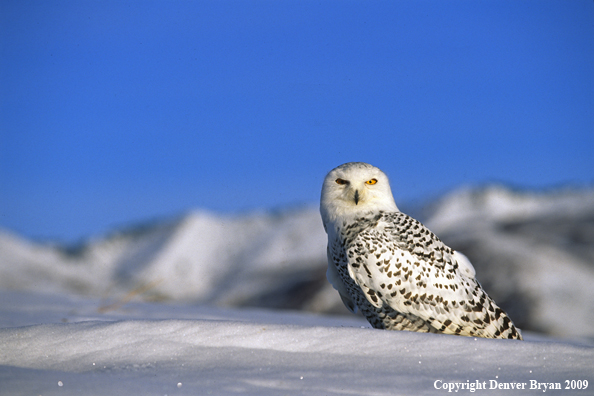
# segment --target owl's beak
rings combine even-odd
[[[354,200],[356,205],[358,205],[359,199],[360,199],[359,195],[359,191],[357,190],[355,191]]]

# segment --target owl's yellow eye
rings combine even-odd
[[[343,185],[349,183],[345,180],[340,178],[338,178],[335,180],[337,184]]]
[[[377,179],[373,178],[374,179],[371,179],[367,181],[366,180],[366,184],[371,185],[373,185],[377,183]]]

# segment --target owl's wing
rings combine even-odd
[[[326,276],[329,282],[335,290],[337,290],[344,304],[350,312],[355,313],[357,312],[357,306],[352,300],[344,283],[341,279],[336,266],[331,257],[329,246],[327,250],[328,266]]]
[[[459,267],[467,277],[472,278],[474,279],[476,275],[476,272],[472,264],[468,258],[465,255],[458,251],[454,251],[453,255]]]
[[[401,213],[396,213],[379,219],[371,226],[365,228],[346,244],[349,275],[361,288],[368,301],[377,308],[387,305],[398,312],[412,314],[426,321],[439,331],[450,334],[471,335],[486,337],[495,337],[507,330],[512,333],[516,331],[508,317],[491,299],[484,291],[474,277],[475,272],[469,260],[463,255],[449,248],[423,225],[419,222]]]

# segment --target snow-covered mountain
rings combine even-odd
[[[518,327],[555,335],[583,335],[594,336],[594,252],[594,190],[580,191],[558,191],[545,194],[519,193],[500,187],[492,187],[482,190],[462,190],[452,194],[437,204],[426,224],[450,246],[465,253],[474,265],[480,282],[497,303],[504,306]]]
[[[326,239],[317,208],[303,208],[274,213],[255,213],[232,217],[197,211],[169,221],[120,232],[90,241],[76,249],[32,243],[7,232],[0,232],[0,289],[83,295],[103,298],[116,305],[134,298],[138,300],[180,301],[222,306],[247,306],[304,310],[318,312],[347,313],[338,296],[325,279]],[[478,190],[460,190],[427,207],[424,222],[449,245],[469,256],[477,271],[477,277],[489,293],[510,315],[521,328],[564,336],[594,336],[594,290],[591,286],[594,282],[594,189],[545,193],[518,193],[502,187],[490,187]]]
[[[35,244],[6,233],[0,234],[0,289],[79,293],[83,295],[116,298],[127,293],[142,294],[145,299],[160,300],[179,300],[230,306],[250,305],[291,308],[302,308],[301,300],[311,300],[311,283],[321,283],[325,274],[325,235],[318,212],[312,208],[278,213],[258,213],[235,217],[216,216],[205,212],[193,212],[174,220],[115,233],[107,237],[94,240],[76,248],[66,248]]]

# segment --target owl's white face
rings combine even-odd
[[[363,214],[372,213],[381,210],[393,212],[398,210],[393,197],[387,176],[379,169],[369,164],[357,162],[352,162],[341,165],[329,172],[323,183],[320,208],[324,224],[348,217],[353,217]]]

